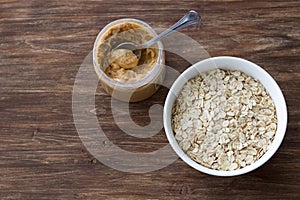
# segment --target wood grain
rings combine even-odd
[[[89,0],[81,1],[53,0],[49,1],[35,0],[22,1],[12,0],[1,0],[0,5],[0,154],[0,199],[183,199],[300,199],[300,123],[300,58],[300,1],[243,1],[239,0],[217,1],[172,1],[168,0],[156,1],[127,1]],[[287,102],[289,119],[286,136],[280,148],[270,161],[255,171],[242,176],[227,178],[214,177],[200,173],[192,169],[179,159],[167,167],[157,171],[139,174],[121,172],[108,167],[96,160],[84,147],[77,133],[72,116],[72,91],[76,75],[81,63],[92,49],[94,40],[99,31],[108,23],[116,19],[127,17],[137,18],[145,21],[154,27],[165,28],[171,25],[190,8],[199,11],[202,17],[201,25],[180,31],[200,43],[211,56],[229,55],[245,58],[258,64],[271,74],[281,87]],[[95,96],[97,117],[107,136],[113,143],[128,151],[137,152],[152,152],[168,143],[163,130],[153,137],[144,139],[132,137],[123,133],[114,122],[110,107],[110,98],[99,85]],[[140,103],[130,105],[131,116],[136,123],[143,126],[149,124],[148,108],[154,104],[163,105],[168,89],[162,88],[151,98]],[[181,72],[191,65],[180,56],[166,52],[167,64]]]

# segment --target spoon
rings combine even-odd
[[[113,50],[122,49],[132,50],[137,57],[139,59],[141,55],[141,49],[144,49],[149,47],[153,44],[165,37],[174,31],[178,30],[182,28],[186,27],[190,25],[197,24],[200,20],[201,18],[199,14],[195,11],[191,10],[183,17],[181,19],[168,29],[164,31],[160,34],[154,37],[150,40],[142,44],[137,45],[137,44],[130,42],[124,42],[116,46]]]

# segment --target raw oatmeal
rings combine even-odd
[[[257,80],[239,71],[226,71],[219,69],[200,74],[185,84],[172,109],[172,127],[175,134],[175,137],[183,151],[191,158],[202,165],[212,169],[228,171],[242,168],[255,162],[266,152],[274,137],[277,127],[277,119],[275,107],[273,101],[261,83]]]

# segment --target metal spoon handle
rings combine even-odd
[[[200,20],[201,18],[199,14],[195,11],[192,10],[190,11],[176,23],[168,29],[164,31],[144,44],[138,45],[137,49],[141,49],[146,48],[165,37],[174,31],[175,31],[193,24],[197,24]]]

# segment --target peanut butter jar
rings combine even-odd
[[[135,19],[126,18],[114,21],[105,26],[98,35],[95,41],[93,49],[93,64],[102,86],[106,92],[116,99],[127,102],[136,102],[144,100],[150,97],[158,90],[164,79],[165,73],[165,69],[164,65],[165,61],[165,57],[162,44],[160,41],[151,46],[146,49],[142,49],[140,58],[138,58],[129,50],[115,50],[114,47],[123,42],[132,42],[136,44],[142,44],[157,35],[153,28],[143,21]]]

